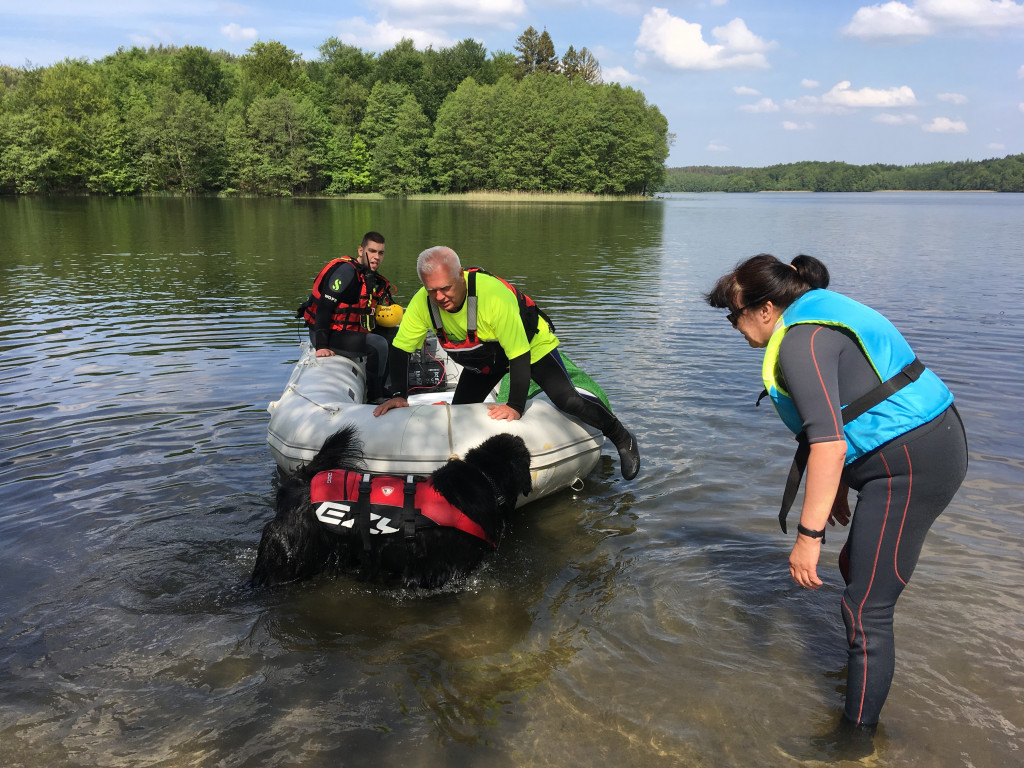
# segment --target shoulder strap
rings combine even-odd
[[[842,411],[844,425],[849,423],[867,411],[884,401],[903,388],[917,380],[926,368],[916,356],[915,359],[896,374],[847,406]]]
[[[415,505],[416,479],[414,475],[410,474],[406,476],[404,487],[404,493],[402,517],[403,522],[404,536],[407,543],[415,539],[417,512]]]
[[[368,556],[372,548],[370,528],[371,524],[370,500],[371,490],[371,474],[365,473],[361,476],[358,488],[358,496],[354,506],[354,515],[357,528],[359,529],[363,546],[364,561]]]
[[[478,302],[476,292],[476,277],[478,270],[468,271],[467,278],[467,340],[477,340],[477,310]]]
[[[430,300],[429,295],[424,294],[424,299],[427,304],[429,313],[434,329],[436,337],[443,342],[449,341],[444,330],[439,308]]]

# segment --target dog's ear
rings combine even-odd
[[[530,469],[531,461],[531,456],[522,438],[518,436],[509,436],[514,438],[515,444],[511,448],[511,452],[515,457],[510,461],[510,467],[519,495],[526,496],[530,494],[533,489],[532,480],[532,474]]]
[[[320,450],[310,463],[298,470],[297,475],[307,482],[313,478],[318,472],[342,468],[361,472],[363,468],[363,446],[355,426],[347,426],[329,437],[324,443]]]

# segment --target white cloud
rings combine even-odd
[[[766,97],[753,104],[741,105],[739,110],[751,113],[763,113],[779,111],[779,106],[774,103],[772,99]]]
[[[987,148],[994,151],[1005,151],[1006,147],[1003,143],[990,143]]]
[[[811,79],[805,78],[801,80],[800,84],[802,87],[810,89],[819,87],[820,83],[818,81]]]
[[[1018,70],[1017,74],[1019,78],[1024,78],[1024,65],[1022,65]]]
[[[813,130],[815,126],[811,123],[807,122],[803,123],[797,123],[790,121],[783,121],[782,126],[784,130],[791,131]]]
[[[965,104],[968,100],[965,95],[956,93],[941,93],[936,97],[941,101],[954,104]]]
[[[1024,102],[1022,102],[1018,104],[1019,111],[1024,112]]]
[[[917,122],[918,120],[917,116],[912,114],[905,114],[899,115],[888,113],[882,113],[872,118],[874,122],[890,125],[902,125]]]
[[[713,28],[712,35],[730,51],[763,53],[777,46],[775,42],[766,42],[748,29],[742,19],[736,18],[724,26]]]
[[[1024,4],[1013,0],[917,0],[915,6],[919,13],[949,26],[985,27],[1020,26],[1024,25]]]
[[[823,103],[854,108],[867,107],[887,107],[910,106],[917,104],[916,98],[910,86],[899,86],[884,90],[869,88],[864,88],[857,90],[850,90],[851,83],[843,80],[822,96]]]
[[[221,33],[233,41],[253,40],[258,37],[258,33],[256,29],[251,27],[242,28],[239,24],[233,22],[220,28]]]
[[[451,46],[455,41],[427,30],[408,27],[397,27],[385,20],[372,25],[361,16],[338,23],[338,37],[342,42],[359,47],[365,50],[382,51],[393,47],[403,39],[412,39],[416,48],[422,49],[431,46],[435,48]]]
[[[414,13],[428,11],[435,11],[444,13],[456,10],[466,13],[520,14],[526,11],[526,5],[524,0],[376,0],[375,7],[379,9],[383,8],[408,13]]]
[[[737,95],[750,96],[754,96],[761,95],[759,91],[753,88],[745,86],[734,86],[733,90]]]
[[[376,0],[372,7],[381,15],[399,19],[406,23],[415,23],[434,28],[453,21],[472,24],[489,25],[497,24],[506,27],[516,27],[514,20],[525,15],[527,11],[525,0]]]
[[[922,36],[931,35],[935,30],[930,23],[913,9],[901,2],[890,2],[858,9],[851,21],[843,31],[846,35],[864,38]]]
[[[922,126],[923,131],[935,133],[967,133],[967,125],[961,120],[955,121],[945,117],[936,117],[929,123]]]
[[[1008,27],[1024,27],[1024,4],[1008,0],[916,0],[909,5],[903,2],[892,2],[862,7],[856,11],[851,21],[843,31],[847,35],[866,39],[904,37],[922,37],[936,34],[942,31],[955,31],[974,28],[996,30]]]
[[[728,147],[714,140],[713,140],[704,148],[709,151],[720,152],[730,151]]]
[[[710,70],[728,68],[765,68],[769,66],[765,53],[776,46],[775,42],[766,41],[751,32],[740,18],[734,19],[724,26],[713,28],[712,35],[719,43],[710,44],[704,40],[701,25],[670,15],[667,9],[654,7],[644,16],[635,45],[651,53],[659,60],[670,66],[681,69]],[[637,58],[642,64],[646,59],[646,54],[638,51]]]
[[[715,6],[723,6],[727,4],[728,0],[712,0],[712,5]]]
[[[849,114],[855,111],[849,107],[839,104],[824,103],[820,97],[814,96],[804,96],[797,99],[788,99],[784,100],[783,104],[786,109],[798,113],[808,114],[811,113],[834,114]]]
[[[605,83],[612,83],[617,82],[624,85],[637,84],[641,84],[646,82],[645,78],[630,72],[624,68],[615,66],[617,67],[602,67],[601,72],[602,78]]]

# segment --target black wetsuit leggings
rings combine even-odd
[[[967,472],[967,449],[964,429],[957,410],[952,405],[942,415],[851,464],[843,475],[849,486],[859,492],[848,539],[840,555],[840,567],[847,585],[842,601],[842,611],[849,643],[849,657],[845,717],[855,723],[876,724],[892,681],[895,657],[893,623],[895,604],[914,571],[929,527],[952,499]]]
[[[558,351],[554,350],[530,365],[530,378],[537,383],[557,408],[598,429],[606,435],[618,425],[618,420],[602,403],[582,397],[571,382]],[[463,369],[452,402],[453,404],[480,403],[501,380],[507,370],[507,365],[503,369],[486,373],[478,373]]]

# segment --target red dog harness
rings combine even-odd
[[[367,543],[369,534],[395,534],[403,530],[407,539],[415,537],[416,529],[433,525],[452,527],[470,534],[495,546],[489,539],[481,526],[447,501],[434,487],[430,479],[409,475],[404,478],[391,476],[374,476],[342,469],[319,472],[311,482],[310,499],[316,510],[316,516],[323,523],[336,529],[340,528],[361,530]]]

